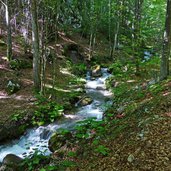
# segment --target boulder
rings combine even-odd
[[[48,129],[44,129],[42,133],[40,134],[40,138],[45,140],[48,139],[52,132]]]
[[[106,87],[98,86],[97,85],[96,90],[106,90]]]
[[[92,67],[92,77],[98,77],[102,76],[101,68],[100,65],[96,65]]]
[[[23,159],[18,156],[14,154],[7,154],[4,158],[2,163],[6,165],[17,165],[21,163],[22,160]]]
[[[81,98],[81,100],[79,100],[76,104],[76,106],[85,106],[91,104],[93,101],[91,97],[86,97],[88,96]]]
[[[68,140],[72,139],[73,137],[72,133],[68,131],[64,132],[65,133],[61,132],[57,132],[54,134],[53,134],[48,143],[49,150],[52,152],[54,152],[58,150],[62,147],[67,144]]]
[[[18,165],[21,164],[22,160],[23,159],[18,156],[14,154],[7,154],[4,158],[2,164],[4,165],[2,166],[1,167],[2,171],[4,167],[6,171],[17,171]]]
[[[13,118],[8,120],[4,123],[0,124],[0,143],[4,143],[2,142],[10,140],[17,138],[18,138],[22,135],[32,122],[32,117],[34,112],[31,110],[24,113],[23,112],[23,116],[19,117],[18,119],[14,118],[13,120]]]

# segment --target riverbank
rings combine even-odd
[[[18,36],[13,36],[14,42],[14,47],[19,47],[14,49],[14,59],[11,63],[7,62],[5,56],[6,48],[6,44],[0,47],[0,100],[0,121],[1,119],[0,126],[1,124],[0,133],[1,131],[0,141],[13,139],[23,134],[27,127],[22,127],[23,123],[30,125],[31,122],[30,117],[34,116],[34,112],[38,107],[37,103],[40,104],[41,98],[46,98],[49,102],[54,100],[58,104],[64,106],[66,114],[68,110],[70,113],[73,107],[74,109],[74,103],[80,99],[80,93],[84,93],[83,87],[83,83],[79,77],[85,77],[86,71],[86,63],[88,56],[88,40],[82,38],[79,34],[75,34],[69,38],[63,33],[59,33],[59,35],[57,43],[51,42],[49,45],[49,49],[55,53],[55,61],[54,68],[56,69],[52,72],[52,63],[51,59],[47,59],[46,70],[45,83],[46,89],[45,87],[44,97],[41,97],[41,95],[36,95],[33,90],[32,71],[32,53],[24,54],[24,50],[21,42]],[[104,55],[105,51],[99,51],[97,46],[96,55],[100,56]],[[17,86],[8,87],[9,83]],[[85,64],[80,64],[80,62],[85,61]],[[53,84],[56,86],[53,89]],[[3,43],[3,36],[2,38],[1,38]],[[55,75],[53,72],[55,71]],[[51,81],[55,79],[55,81]]]

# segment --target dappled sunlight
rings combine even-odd
[[[171,112],[167,112],[169,113],[165,113],[166,116],[171,117]]]
[[[18,53],[21,53],[21,47],[18,45],[14,44],[13,46],[13,50]]]
[[[33,84],[33,80],[27,79],[22,79],[23,83],[27,85]]]
[[[147,97],[149,98],[145,98],[145,99],[141,101],[141,104],[145,104],[145,103],[150,101],[155,97]]]
[[[128,80],[127,83],[135,83],[137,81],[135,80]]]
[[[59,37],[63,39],[63,40],[71,43],[75,43],[75,44],[77,43],[69,38],[65,37],[65,35],[59,35]]]
[[[169,96],[167,95],[171,94],[170,92],[166,92],[162,94],[164,95],[162,96]]]
[[[54,90],[56,90],[60,92],[73,92],[71,90],[61,89],[62,88],[53,87],[53,86],[49,84],[45,84],[46,89],[47,88],[51,88],[50,89],[54,88]]]
[[[7,71],[12,71],[12,70],[8,68],[4,65],[0,65],[0,69]]]
[[[66,68],[60,68],[60,72],[63,74],[71,76],[75,76],[69,72]]]

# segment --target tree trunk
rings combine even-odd
[[[134,47],[135,53],[134,51],[135,56],[135,60],[136,72],[137,76],[140,72],[139,62],[140,58],[140,54],[141,48],[140,50],[141,38],[141,27],[140,29],[141,25],[140,27],[141,23],[141,18],[142,8],[143,0],[135,0],[135,14],[134,29]]]
[[[39,37],[38,28],[37,11],[37,5],[36,0],[31,0],[31,6],[32,22],[32,34],[33,50],[33,77],[35,90],[38,91],[36,92],[40,91],[41,84],[40,77],[40,61],[39,44]]]
[[[171,0],[167,0],[167,8],[166,15],[165,28],[163,42],[163,49],[161,61],[160,74],[160,78],[161,80],[166,79],[169,74],[169,61],[171,46]]]
[[[5,4],[6,11],[6,19],[7,33],[7,57],[9,61],[12,59],[12,39],[11,30],[10,17],[9,2],[9,0],[6,0],[6,4],[3,3],[2,1],[1,1],[3,4],[4,6]]]

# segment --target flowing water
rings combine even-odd
[[[87,96],[91,97],[94,101],[89,105],[82,107],[78,107],[77,112],[73,115],[65,115],[63,119],[54,123],[44,126],[42,126],[28,130],[26,132],[20,139],[12,141],[11,143],[0,146],[0,161],[2,161],[4,157],[8,154],[14,154],[19,156],[23,158],[29,155],[34,153],[36,149],[37,150],[42,152],[46,155],[47,155],[51,154],[48,148],[48,142],[50,138],[53,133],[54,132],[60,128],[71,129],[73,129],[76,123],[77,122],[88,118],[93,117],[97,118],[97,120],[101,120],[104,112],[107,106],[110,105],[110,98],[112,95],[111,91],[106,90],[105,84],[105,80],[111,75],[108,73],[106,67],[100,70],[102,70],[102,76],[98,78],[91,80],[92,79],[88,71],[87,75],[85,87]]]

